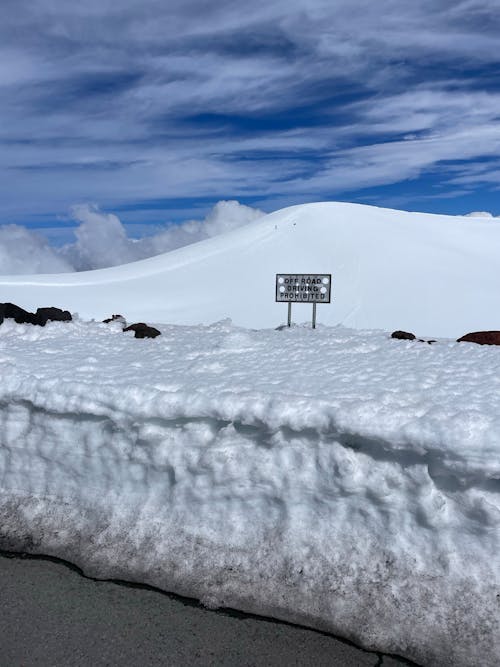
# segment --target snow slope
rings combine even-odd
[[[500,657],[500,386],[497,349],[451,341],[469,330],[500,328],[500,287],[496,261],[500,227],[495,221],[406,213],[349,204],[312,204],[279,211],[233,232],[134,264],[80,274],[0,278],[0,301],[12,301],[28,309],[52,305],[67,308],[90,320],[121,312],[128,320],[155,323],[164,335],[154,340],[136,340],[117,325],[92,322],[50,323],[44,328],[5,321],[0,328],[0,548],[52,554],[79,564],[89,574],[147,582],[219,606],[228,606],[296,621],[336,632],[373,649],[401,654],[426,665],[495,667]],[[318,307],[319,328],[299,327],[277,331],[273,328],[286,318],[286,305],[273,303],[275,272],[333,273],[333,304]],[[434,344],[390,340],[387,332],[398,327],[423,335],[447,337]],[[311,306],[294,306],[294,320],[309,320]]]
[[[304,623],[343,635],[372,649],[402,654],[424,665],[446,667],[496,667],[500,654],[500,387],[497,348],[441,340],[434,344],[392,340],[387,333],[335,327],[247,330],[223,321],[207,327],[160,325],[163,335],[155,340],[136,340],[115,324],[49,322],[45,328],[5,321],[0,327],[0,547],[56,555],[78,564],[91,575],[141,581],[202,600],[210,606],[227,606]]]
[[[286,305],[274,303],[275,273],[333,273],[333,303],[318,308],[318,322],[352,327],[414,330],[419,335],[457,337],[471,330],[500,328],[500,274],[497,267],[500,242],[500,224],[490,220],[411,213],[345,203],[320,203],[292,207],[276,212],[235,231],[143,261],[102,270],[73,274],[0,277],[0,301],[11,301],[29,309],[49,305],[67,308],[83,317],[101,319],[119,311],[131,321],[169,322],[179,324],[210,323],[230,316],[235,324],[255,328],[275,326],[286,319]],[[311,305],[294,305],[293,318],[299,322],[311,320]]]

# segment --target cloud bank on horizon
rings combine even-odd
[[[166,211],[174,212],[179,220],[195,216],[220,199],[237,199],[268,210],[306,201],[344,198],[389,206],[456,213],[491,208],[498,214],[497,191],[500,184],[500,85],[497,75],[500,58],[500,16],[496,0],[380,0],[306,0],[245,3],[241,0],[207,5],[199,0],[127,0],[114,4],[89,0],[81,7],[59,0],[3,0],[0,30],[0,202],[0,224],[27,223],[38,228],[53,222],[77,201],[93,201],[118,213],[125,224],[164,220]]]
[[[260,210],[243,205],[236,201],[219,201],[203,220],[190,220],[178,225],[166,226],[152,235],[138,239],[131,238],[117,215],[101,212],[96,206],[80,205],[73,207],[72,216],[79,224],[75,231],[75,241],[60,247],[51,247],[43,236],[18,225],[7,225],[0,228],[0,275],[23,275],[45,273],[60,273],[98,269],[132,262],[156,255],[230,231],[261,217],[264,213]]]

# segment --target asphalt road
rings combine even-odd
[[[210,611],[195,603],[148,587],[88,579],[66,564],[49,559],[0,555],[0,667],[147,667],[152,666],[199,667],[258,667],[262,666],[347,667],[391,667],[412,664],[404,660],[364,651],[326,634],[276,621],[236,613]]]

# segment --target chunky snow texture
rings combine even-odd
[[[207,324],[230,316],[235,324],[253,328],[274,327],[286,316],[286,305],[274,302],[276,273],[332,273],[332,304],[318,306],[318,321],[325,324],[363,328],[402,329],[426,337],[444,336],[456,339],[469,331],[498,329],[500,308],[500,273],[498,269],[498,248],[500,244],[500,225],[487,220],[403,212],[347,203],[318,203],[292,207],[273,213],[231,232],[149,259],[107,269],[71,274],[1,277],[0,282],[0,301],[12,301],[28,310],[49,303],[78,312],[82,317],[102,319],[115,312],[123,312],[130,321],[151,321],[181,324]],[[301,322],[311,317],[311,305],[298,304],[293,306],[293,320]]]
[[[136,340],[117,324],[75,322],[47,324],[46,329],[5,321],[0,327],[0,548],[55,555],[79,564],[90,575],[139,581],[199,599],[211,607],[226,606],[299,622],[340,634],[373,649],[401,654],[422,664],[461,667],[497,665],[500,652],[500,386],[498,349],[442,340],[431,346],[415,341],[392,340],[387,332],[304,326],[281,330],[244,330],[224,321],[207,327],[160,325],[163,335],[156,340]]]

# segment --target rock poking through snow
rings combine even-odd
[[[154,338],[162,334],[159,330],[144,323],[135,323],[123,329],[124,332],[133,331],[135,338]]]
[[[0,325],[6,319],[12,319],[19,324],[30,324],[44,326],[49,321],[72,321],[71,313],[55,307],[48,307],[38,308],[35,314],[30,312],[13,303],[8,302],[6,303],[0,303]]]
[[[42,308],[38,308],[35,315],[35,324],[39,324],[40,326],[44,326],[49,321],[59,321],[66,322],[72,320],[72,316],[69,311],[54,307],[46,307]]]
[[[404,340],[414,340],[417,338],[416,337],[413,333],[407,332],[400,330],[396,330],[391,334],[391,338],[395,339]]]
[[[457,342],[469,342],[476,343],[482,345],[500,345],[500,331],[479,331],[466,334],[457,340]]]
[[[107,323],[117,322],[121,323],[125,328],[127,325],[126,319],[120,314],[114,314],[109,318],[103,319],[103,323],[109,324]]]

